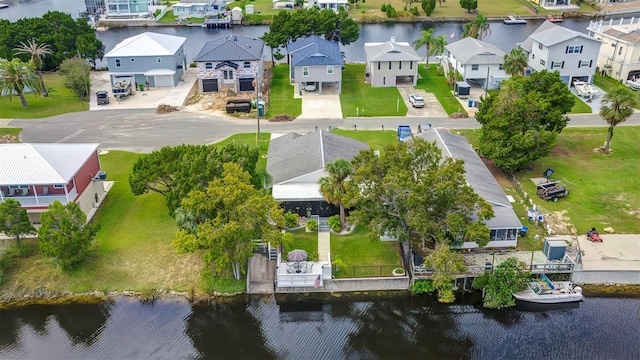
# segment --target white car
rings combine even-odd
[[[425,104],[424,101],[423,97],[420,95],[412,94],[410,95],[409,96],[409,101],[414,108],[423,108]]]
[[[305,84],[304,89],[306,91],[307,91],[311,92],[316,90],[316,83],[314,82],[309,82]]]

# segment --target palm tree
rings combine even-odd
[[[505,72],[511,76],[522,75],[528,64],[528,60],[527,55],[522,48],[517,47],[513,49],[508,53],[504,56],[504,60],[503,67]]]
[[[447,44],[447,37],[442,35],[436,37],[432,40],[431,47],[431,55],[437,56],[442,54],[444,51]]]
[[[413,45],[414,49],[418,50],[420,48],[424,46],[426,49],[425,60],[426,58],[426,63],[428,66],[428,58],[430,54],[430,48],[432,44],[433,40],[433,35],[434,29],[432,28],[430,29],[421,31],[421,37],[414,41]]]
[[[323,195],[326,201],[334,205],[339,206],[340,212],[340,218],[341,228],[345,228],[345,209],[342,201],[345,196],[346,190],[346,180],[353,173],[353,168],[350,162],[344,159],[338,159],[333,162],[327,164],[326,169],[329,175],[319,179],[320,191]]]
[[[462,37],[470,37],[481,40],[485,37],[491,34],[490,25],[486,17],[479,13],[478,13],[474,19],[470,23],[466,23],[463,28],[463,32]]]
[[[626,87],[620,87],[604,96],[601,101],[600,115],[609,125],[607,140],[605,145],[604,152],[609,154],[611,141],[613,135],[614,127],[628,119],[633,113],[633,107],[635,104],[637,96],[634,91]]]
[[[0,59],[0,93],[8,93],[10,101],[12,100],[12,96],[15,92],[19,97],[24,108],[28,105],[24,94],[24,88],[31,88],[35,93],[40,94],[41,90],[38,77],[32,68],[16,57],[12,60]]]
[[[41,70],[43,66],[43,60],[45,57],[53,52],[47,44],[40,44],[39,46],[33,38],[26,43],[20,42],[20,46],[13,50],[18,54],[29,54],[31,57],[29,63],[36,71],[41,83],[42,89],[42,93],[44,97],[48,97],[49,95],[45,86]]]

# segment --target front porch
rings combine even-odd
[[[47,207],[51,204],[56,201],[66,204],[75,200],[78,195],[75,185],[69,191],[65,185],[62,189],[55,188],[54,185],[47,186],[25,185],[6,185],[4,186],[0,186],[0,202],[4,201],[9,198],[15,199],[20,202],[21,206],[26,208],[35,207]]]

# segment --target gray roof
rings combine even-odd
[[[640,43],[640,30],[635,30],[628,32],[623,32],[618,30],[614,28],[610,28],[603,32],[603,33],[607,35],[618,39],[624,41],[634,44]]]
[[[264,42],[259,39],[233,35],[210,41],[206,43],[194,59],[195,62],[212,61],[245,61],[258,60],[262,59],[264,47]]]
[[[550,46],[578,37],[594,41],[599,43],[600,41],[583,33],[572,30],[555,24],[548,21],[546,21],[538,27],[520,46],[524,49],[530,52],[532,48],[533,40],[534,40],[546,46]]]
[[[291,133],[270,140],[266,169],[273,179],[272,184],[278,184],[323,169],[329,163],[341,158],[350,160],[362,150],[370,149],[368,144],[322,130],[303,135]]]
[[[445,49],[457,59],[460,64],[503,64],[505,52],[500,49],[496,46],[492,44],[469,37],[467,37],[445,46]]]
[[[302,38],[288,44],[287,51],[292,57],[291,66],[314,66],[331,65],[342,66],[344,63],[338,42],[333,41],[329,41],[316,35]]]
[[[365,43],[365,53],[367,62],[374,61],[419,61],[421,58],[413,48],[406,42],[401,42],[390,41],[382,43]]]
[[[443,155],[464,161],[465,177],[468,185],[472,187],[476,193],[482,197],[493,206],[494,213],[495,217],[484,222],[490,229],[511,228],[519,228],[522,226],[520,221],[515,213],[511,204],[500,186],[482,160],[464,137],[454,134],[442,129],[436,129],[423,132],[417,135],[429,141],[435,141],[437,146],[441,149]]]

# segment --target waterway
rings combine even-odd
[[[472,303],[478,299],[471,297],[453,305],[439,305],[430,296],[378,295],[380,296],[350,295],[317,297],[242,297],[210,304],[192,305],[183,300],[169,298],[146,304],[131,298],[119,298],[114,301],[96,305],[33,305],[0,312],[0,358],[5,359],[176,359],[249,358],[272,359],[382,359],[392,358],[461,359],[640,359],[640,299],[620,298],[588,298],[582,303],[541,311],[512,309],[504,311],[487,311]]]

